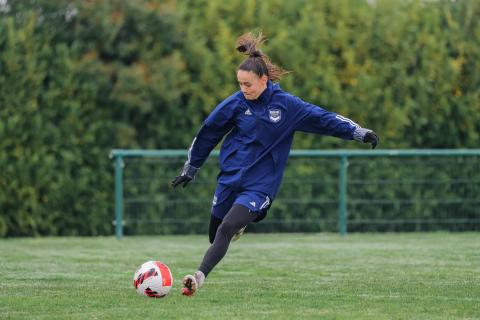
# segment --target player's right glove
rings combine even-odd
[[[184,189],[190,181],[194,179],[195,175],[199,169],[192,166],[187,161],[184,166],[180,175],[176,176],[171,182],[171,186],[174,188],[181,184]]]

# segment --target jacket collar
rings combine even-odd
[[[265,104],[269,102],[273,91],[272,86],[273,86],[271,81],[269,80],[268,79],[266,88],[262,93],[256,100],[256,102],[263,104]]]
[[[274,83],[270,80],[267,81],[267,86],[266,88],[256,100],[248,100],[244,98],[247,102],[256,105],[265,105],[269,103],[273,94],[275,90],[279,89],[279,85]]]

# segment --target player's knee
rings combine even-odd
[[[226,237],[229,239],[233,237],[233,235],[239,230],[235,230],[235,226],[227,220],[224,220],[219,227],[217,233],[221,234],[221,235]]]
[[[265,209],[261,211],[257,214],[257,217],[252,221],[255,223],[257,223],[261,221],[265,218],[267,214],[267,210]]]

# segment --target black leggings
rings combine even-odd
[[[223,220],[217,218],[212,216],[210,223],[209,236],[211,245],[206,252],[199,269],[201,271],[207,276],[210,272],[221,260],[225,255],[228,249],[231,240],[234,234],[251,222],[255,221],[259,221],[265,217],[266,213],[262,216],[255,213],[250,212],[249,209],[241,205],[233,205],[226,215]]]
[[[212,244],[214,241],[217,231],[218,227],[219,227],[223,220],[212,215],[211,214],[211,218],[209,226],[209,242]],[[267,211],[268,208],[261,211],[259,212],[261,213],[256,214],[256,218],[252,221],[256,223],[262,220],[266,217]]]

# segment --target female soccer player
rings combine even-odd
[[[220,151],[220,171],[212,205],[209,231],[210,245],[197,271],[192,275],[184,276],[182,294],[189,296],[194,294],[208,275],[224,256],[234,235],[240,233],[251,222],[257,222],[263,219],[278,191],[289,154],[295,131],[301,131],[333,136],[348,140],[355,140],[371,144],[374,149],[380,138],[371,130],[363,128],[349,119],[306,102],[282,90],[274,81],[278,81],[287,72],[278,66],[272,64],[270,60],[258,47],[264,40],[261,34],[257,36],[247,33],[238,38],[236,49],[248,57],[238,66],[237,75],[240,90],[221,102],[206,119],[194,139],[188,153],[188,158],[181,173],[171,183],[174,188],[180,184],[184,187],[191,181],[212,150],[222,139],[227,134]]]

